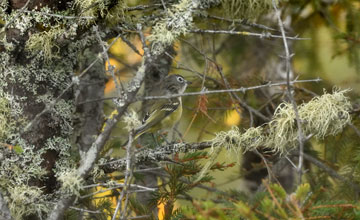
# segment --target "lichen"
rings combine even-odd
[[[46,31],[41,32],[32,34],[26,44],[26,50],[36,53],[40,51],[42,51],[44,54],[45,59],[48,61],[54,58],[60,58],[59,54],[60,50],[59,46],[57,44],[56,40],[60,38],[66,31],[62,28],[59,26],[57,27],[53,27]]]
[[[351,121],[351,117],[349,113],[351,106],[348,98],[343,94],[350,90],[345,90],[341,91],[337,89],[333,89],[333,94],[328,94],[324,92],[325,94],[321,96],[313,98],[310,102],[299,105],[298,108],[299,117],[301,122],[303,133],[306,136],[311,134],[318,138],[323,138],[329,135],[335,135],[342,131],[345,126]],[[266,139],[266,145],[275,151],[284,152],[287,148],[291,148],[295,147],[298,140],[298,130],[295,113],[293,106],[289,103],[282,103],[276,110],[273,119],[268,124],[269,133]]]
[[[116,2],[116,5],[112,6],[110,10],[108,9],[108,5],[112,3],[108,0],[75,0],[75,4],[79,9],[81,13],[81,16],[92,17],[96,18],[99,15],[107,21],[110,25],[114,25],[119,23],[124,20],[126,16],[125,15],[124,11],[126,6],[125,1],[121,0]],[[88,25],[92,23],[96,20],[92,19],[87,19],[86,21]]]
[[[126,114],[123,118],[123,122],[124,121],[126,125],[125,127],[129,132],[134,129],[140,127],[141,123],[136,112],[133,110],[130,111],[130,112]]]
[[[48,212],[50,208],[45,202],[46,197],[43,194],[40,188],[34,186],[30,186],[26,184],[19,184],[21,185],[10,186],[6,189],[9,193],[11,199],[8,205],[13,218],[18,220],[23,219],[23,216],[34,214],[38,214],[44,212]]]
[[[13,131],[15,127],[15,121],[11,119],[11,108],[9,100],[8,100],[5,98],[0,97],[0,139],[1,141],[7,137]]]
[[[352,107],[348,97],[343,95],[351,90],[340,90],[336,88],[333,90],[333,94],[327,94],[325,90],[323,95],[315,98],[309,102],[300,106],[299,111],[300,117],[303,121],[305,132],[307,134],[313,133],[314,131],[318,131],[314,135],[318,138],[323,138],[329,135],[335,135],[342,131],[347,124],[351,122],[351,116],[349,113]]]
[[[78,174],[77,169],[70,169],[68,170],[64,170],[60,172],[57,173],[57,178],[61,183],[61,192],[67,194],[71,195],[75,195],[79,196],[80,195],[80,191],[83,185],[84,181]]]
[[[152,52],[155,54],[159,54],[176,39],[179,35],[187,33],[192,26],[193,18],[193,14],[199,6],[200,1],[182,0],[179,3],[170,8],[165,12],[165,16],[158,22],[153,26],[152,33],[148,38],[149,41],[152,42]]]
[[[82,16],[85,16],[96,17],[97,13],[101,13],[100,14],[102,17],[106,15],[106,4],[109,2],[105,0],[75,0],[75,4],[80,10]]]
[[[249,19],[254,19],[259,17],[259,15],[264,14],[272,9],[272,0],[221,0],[224,11],[228,17],[232,18]]]
[[[29,183],[35,179],[39,180],[44,179],[47,172],[42,167],[44,149],[39,150],[35,150],[35,146],[27,145],[23,139],[18,137],[9,144],[22,149],[21,151],[8,155],[0,161],[0,191],[5,192],[8,194],[7,200],[10,210],[15,219],[22,219],[23,215],[36,214],[40,212],[46,212],[48,209],[48,205],[44,202],[48,199],[43,193],[42,189],[36,186],[29,186]]]
[[[244,133],[240,132],[238,128],[234,126],[231,130],[218,132],[215,138],[211,140],[212,146],[212,150],[218,147],[225,147],[228,152],[236,152],[234,153],[245,152],[260,147],[265,147],[275,152],[283,153],[297,146],[298,144],[298,129],[295,112],[291,103],[281,103],[275,111],[273,118],[269,123],[263,126],[247,129]],[[298,106],[299,118],[301,122],[301,127],[304,136],[312,135],[317,138],[323,138],[329,135],[335,135],[342,131],[347,124],[351,121],[351,117],[349,113],[351,106],[348,98],[343,94],[350,90],[342,90],[334,89],[332,95],[325,92],[323,96],[316,97],[307,103],[304,103]]]

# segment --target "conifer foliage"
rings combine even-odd
[[[251,219],[360,219],[360,144],[359,116],[360,28],[360,3],[356,0],[281,1],[277,0],[32,0],[2,0],[0,7],[0,219],[47,219],[51,220],[66,219]],[[163,100],[180,100],[182,105],[182,118],[173,128],[136,136],[134,130],[151,118],[150,109]],[[191,82],[184,94],[159,96],[157,89],[165,77],[176,72]]]

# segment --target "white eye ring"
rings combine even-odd
[[[179,76],[177,78],[178,82],[183,83],[184,81],[183,77]]]

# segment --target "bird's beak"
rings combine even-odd
[[[191,81],[187,81],[186,79],[186,84],[189,85],[193,83]]]

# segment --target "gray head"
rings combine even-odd
[[[184,79],[181,75],[175,74],[172,75],[169,75],[165,77],[162,84],[164,87],[166,91],[166,95],[173,94],[183,94],[187,86],[188,85],[192,83]]]

